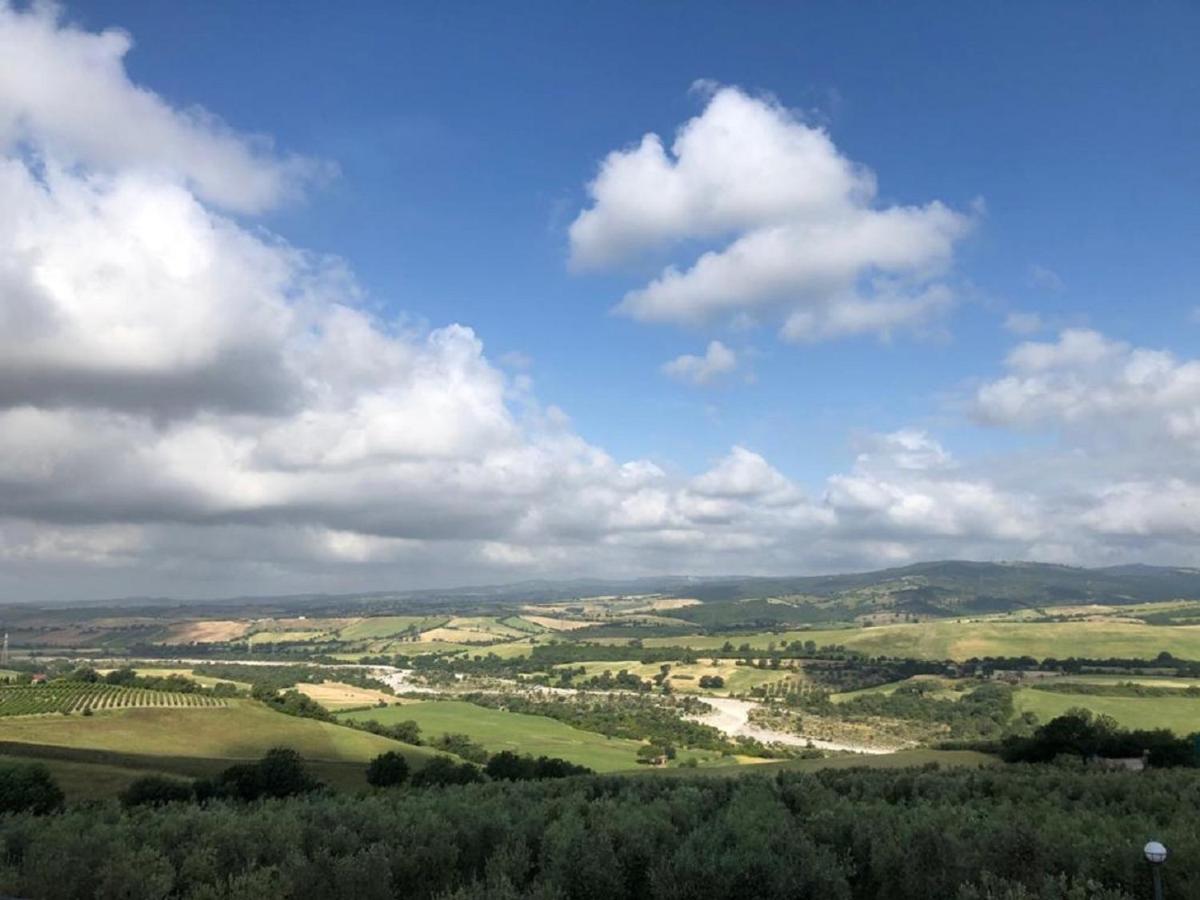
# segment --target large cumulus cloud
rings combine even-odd
[[[687,324],[749,319],[780,323],[783,338],[809,340],[864,333],[885,334],[922,324],[951,304],[954,296],[942,277],[973,218],[936,201],[910,206],[878,204],[874,173],[843,156],[823,129],[808,124],[771,99],[750,96],[738,88],[707,86],[711,93],[704,111],[681,127],[668,151],[659,135],[647,134],[634,146],[608,154],[588,189],[592,202],[570,227],[571,260],[579,268],[610,266],[659,250],[691,261],[667,266],[653,281],[626,294],[617,308],[638,320]]]

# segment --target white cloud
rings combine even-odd
[[[737,354],[719,341],[713,340],[709,344],[703,356],[684,354],[662,365],[662,372],[674,380],[695,386],[706,386],[719,378],[736,370],[738,363]]]
[[[951,304],[951,291],[939,279],[951,262],[955,245],[971,227],[971,218],[935,201],[919,206],[877,206],[874,174],[842,157],[824,130],[808,125],[772,100],[752,97],[735,87],[716,88],[703,113],[682,126],[668,154],[659,136],[649,133],[634,147],[609,153],[589,189],[593,204],[578,215],[570,230],[572,263],[579,268],[607,266],[661,247],[681,254],[691,247],[717,243],[684,268],[669,266],[652,282],[627,294],[617,308],[639,320],[694,324],[718,318],[739,322],[746,316],[782,322],[785,339],[805,340],[863,333],[889,334],[895,329],[919,325]]]
[[[891,433],[872,435],[863,442],[864,448],[856,460],[858,466],[876,469],[883,468],[918,471],[952,468],[954,463],[951,454],[935,439],[924,430],[913,428],[904,428]]]
[[[1200,441],[1200,360],[1180,360],[1168,351],[1133,347],[1092,330],[1068,328],[1053,342],[1024,342],[1010,353],[1006,363],[1010,374],[979,387],[974,402],[975,415],[987,424],[1028,427],[1044,424],[1067,428],[1099,427],[1118,438],[1185,441],[1193,445]]]
[[[1025,336],[1036,333],[1046,327],[1041,315],[1034,312],[1010,312],[1005,318],[1004,325],[1005,329],[1014,334]]]
[[[108,171],[137,169],[142,173],[181,179],[204,199],[234,211],[256,213],[275,205],[294,191],[298,184],[323,168],[309,160],[276,157],[265,139],[241,137],[201,108],[182,111],[170,107],[161,97],[129,81],[123,59],[133,46],[130,36],[119,30],[89,33],[62,22],[59,7],[50,3],[35,3],[26,13],[14,9],[7,0],[0,0],[0,149],[28,142],[50,158]]]
[[[788,479],[768,463],[764,457],[743,447],[735,446],[730,453],[707,472],[693,480],[692,489],[701,496],[731,498],[767,498],[775,500],[792,500],[798,496],[797,490]]]
[[[1032,264],[1029,269],[1029,283],[1035,287],[1048,292],[1059,293],[1065,289],[1065,283],[1057,273],[1047,267],[1037,264]]]
[[[912,541],[917,535],[982,538],[1005,541],[1029,541],[1038,537],[1039,530],[1032,500],[998,487],[985,478],[958,473],[951,455],[927,433],[916,429],[904,429],[893,433],[873,436],[850,473],[829,478],[825,501],[836,511],[842,528]]]
[[[1100,490],[1095,505],[1084,514],[1083,521],[1087,527],[1105,535],[1131,537],[1169,537],[1192,541],[1200,532],[1200,484],[1180,478],[1165,478],[1152,481],[1129,481]]]

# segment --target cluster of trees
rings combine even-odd
[[[528,655],[503,659],[495,653],[398,656],[393,660],[397,666],[425,671],[436,670],[454,673],[509,678],[546,672],[585,662],[606,661],[629,661],[635,659],[644,664],[671,662],[695,662],[698,658],[696,651],[685,647],[643,648],[640,640],[634,639],[624,646],[555,641],[532,646]]]
[[[984,683],[956,699],[930,697],[937,686],[918,681],[904,684],[891,693],[864,693],[838,703],[832,701],[828,692],[822,689],[799,689],[782,697],[787,704],[824,717],[852,721],[886,718],[942,726],[939,730],[954,739],[997,739],[1008,731],[1032,728],[1032,722],[1021,720],[1014,723],[1013,689],[1008,685],[996,683]]]
[[[422,735],[420,725],[415,720],[405,720],[397,723],[383,724],[374,719],[362,720],[344,718],[339,720],[339,724],[387,737],[412,745],[417,746],[422,744]]]
[[[828,660],[819,665],[809,665],[805,667],[805,674],[808,679],[834,692],[847,692],[865,689],[911,678],[918,675],[939,675],[957,672],[952,663],[881,656],[877,657],[860,657],[849,656],[839,659]]]
[[[696,900],[755,897],[767,900],[1134,900],[1149,895],[1149,875],[1140,849],[1147,839],[1159,839],[1173,851],[1163,873],[1168,897],[1200,897],[1200,835],[1194,825],[1194,799],[1200,791],[1200,772],[1098,773],[1040,766],[1012,766],[971,770],[832,770],[727,779],[698,778],[590,777],[540,781],[471,783],[436,791],[388,790],[355,797],[315,793],[246,805],[224,800],[124,810],[112,804],[83,805],[56,816],[0,816],[0,894],[56,900],[80,897],[285,897],[336,900],[517,898]]]
[[[614,674],[611,670],[606,670],[589,678],[584,678],[576,680],[564,679],[560,674],[560,681],[564,681],[579,689],[603,691],[620,690],[640,692],[650,691],[652,683],[623,669]],[[556,670],[556,674],[562,672],[572,670]]]
[[[491,756],[484,768],[485,775],[494,780],[519,781],[551,779],[582,775],[594,774],[590,768],[572,763],[562,759],[543,756],[535,758],[530,755],[520,755],[510,751],[502,751]]]
[[[1010,762],[1047,762],[1064,757],[1093,758],[1135,758],[1145,755],[1148,764],[1153,767],[1200,767],[1200,733],[1179,737],[1168,729],[1145,730],[1123,730],[1111,717],[1095,714],[1086,709],[1076,708],[1039,727],[1029,736],[1009,735],[1000,745],[1001,757]]]
[[[261,690],[269,689],[279,692],[293,687],[299,683],[319,684],[331,679],[329,669],[313,665],[250,665],[214,662],[193,667],[196,674],[227,680],[247,682]],[[350,668],[339,668],[333,680],[359,687],[394,694],[394,688],[364,671]]]
[[[700,688],[707,689],[722,689],[725,685],[725,681],[723,677],[719,675],[701,675],[698,682]]]
[[[90,666],[81,666],[61,674],[58,680],[80,683],[109,685],[188,694],[207,694],[220,697],[232,697],[238,694],[237,686],[227,683],[220,683],[210,688],[201,685],[193,679],[177,673],[161,676],[140,676],[133,667],[126,666],[115,669],[103,675]]]
[[[285,690],[281,693],[269,684],[256,683],[252,686],[251,693],[252,698],[261,702],[284,714],[333,722],[333,716],[325,707],[306,695],[295,689]]]
[[[488,761],[489,754],[483,746],[465,734],[453,733],[444,733],[428,743],[435,749],[450,753],[474,763],[482,764]]]

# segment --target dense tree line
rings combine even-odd
[[[192,669],[196,674],[233,681],[247,682],[263,690],[283,691],[299,683],[320,684],[330,680],[391,694],[395,693],[391,687],[363,670],[348,668],[330,669],[314,665],[303,665],[253,666],[234,663],[208,663],[196,666]]]
[[[220,682],[210,687],[205,687],[194,680],[181,674],[175,673],[163,676],[139,676],[134,668],[127,666],[112,670],[99,679],[108,684],[146,689],[184,693],[206,693],[214,696],[227,697],[236,696],[239,692],[234,684],[227,682]]]
[[[1053,693],[1092,696],[1147,697],[1166,697],[1177,696],[1195,698],[1200,698],[1200,686],[1169,686],[1130,682],[1091,683],[1050,680],[1030,684],[1031,689]],[[1200,713],[1200,705],[1196,710]]]
[[[1088,773],[1049,767],[1018,766],[975,770],[833,770],[736,778],[589,777],[527,782],[494,781],[426,790],[387,790],[356,797],[315,793],[247,804],[226,800],[121,809],[117,804],[89,805],[51,816],[16,815],[0,818],[0,893],[48,900],[75,898],[261,898],[467,900],[471,898],[709,900],[757,898],[799,900],[1130,900],[1148,895],[1148,873],[1139,848],[1147,839],[1160,839],[1173,851],[1164,873],[1168,897],[1200,897],[1200,835],[1193,825],[1200,773]]]
[[[1200,661],[1180,659],[1165,651],[1150,659],[1116,657],[1110,658],[1082,658],[1072,657],[1060,659],[1051,657],[1039,660],[1031,656],[1009,657],[978,657],[969,659],[961,666],[965,669],[972,669],[981,674],[989,675],[997,671],[1039,671],[1069,674],[1102,673],[1132,674],[1139,673],[1167,674],[1179,677],[1200,677]]]
[[[1135,758],[1145,755],[1148,765],[1156,767],[1200,766],[1200,732],[1181,738],[1168,729],[1140,730],[1124,730],[1109,716],[1096,715],[1090,710],[1077,708],[1039,727],[1029,736],[1010,735],[1000,745],[1001,756],[1009,762],[1046,762],[1063,757],[1094,758]]]

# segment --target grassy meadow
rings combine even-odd
[[[643,644],[648,647],[683,646],[702,651],[717,651],[727,642],[759,649],[794,641],[813,641],[819,645],[840,645],[869,654],[926,659],[965,659],[988,656],[1079,657],[1104,658],[1114,657],[1151,659],[1164,651],[1185,659],[1200,659],[1200,626],[1154,626],[1137,623],[1106,621],[1057,622],[1028,622],[1009,620],[936,621],[857,628],[798,630],[787,632],[646,638]]]
[[[320,720],[284,715],[254,701],[236,699],[223,708],[197,709],[155,708],[102,711],[92,716],[34,716],[7,718],[0,730],[0,755],[41,758],[56,767],[63,763],[130,770],[148,770],[192,776],[215,773],[235,762],[256,759],[273,747],[290,747],[301,754],[321,779],[345,789],[363,787],[366,762],[388,749],[403,753],[413,764],[420,765],[434,752]],[[114,772],[96,771],[115,783]]]
[[[641,744],[636,741],[609,737],[575,728],[550,718],[489,709],[458,701],[427,701],[385,708],[345,712],[339,718],[377,721],[386,725],[408,720],[417,721],[424,735],[431,738],[446,733],[465,734],[492,753],[508,750],[518,753],[556,757],[589,767],[601,773],[637,768],[636,751]]]
[[[1014,701],[1017,713],[1030,712],[1036,714],[1041,722],[1046,722],[1076,707],[1086,708],[1097,714],[1109,715],[1126,729],[1147,729],[1168,728],[1181,736],[1200,731],[1200,698],[1180,696],[1160,697],[1119,697],[1064,694],[1023,688],[1016,691]]]

